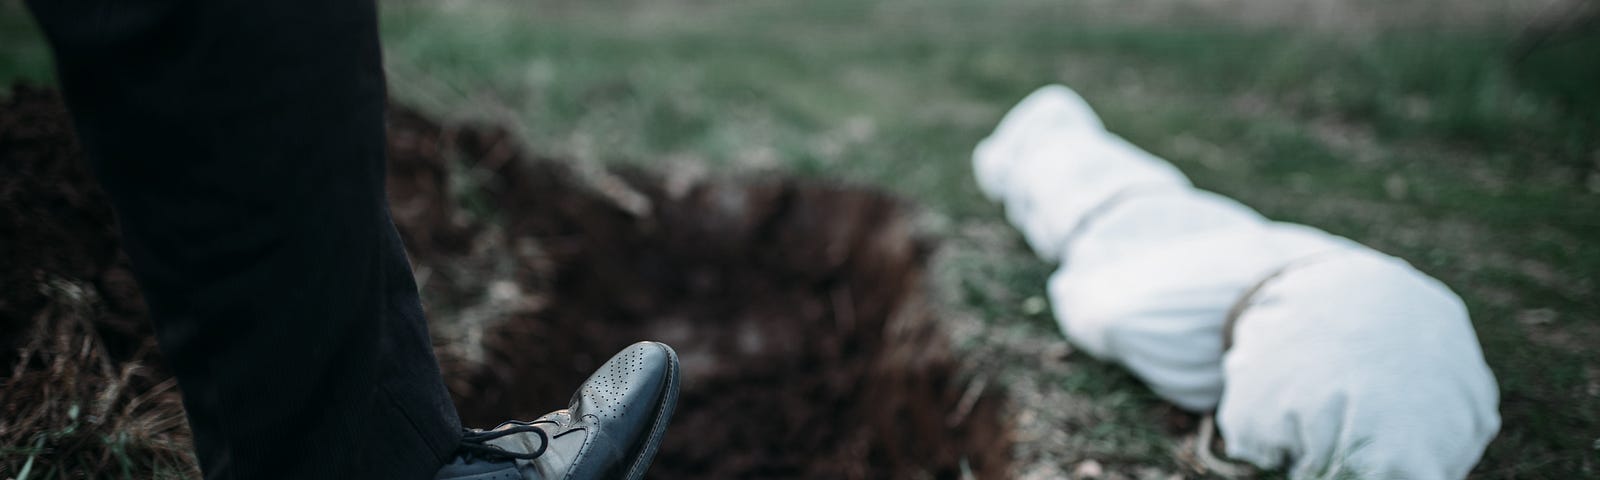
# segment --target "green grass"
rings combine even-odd
[[[1380,27],[1308,28],[1287,21],[1234,23],[1228,12],[1202,7],[1142,19],[1101,4],[1020,0],[649,2],[647,1],[385,3],[383,28],[392,92],[400,99],[448,117],[492,119],[512,124],[534,149],[580,162],[649,164],[661,168],[698,168],[735,175],[799,174],[881,186],[919,202],[945,247],[937,270],[951,310],[979,317],[995,332],[1056,336],[1049,316],[1023,306],[1040,295],[1050,268],[1031,256],[973,184],[968,167],[971,148],[1011,104],[1042,83],[1063,82],[1082,92],[1114,131],[1181,166],[1201,186],[1238,198],[1274,218],[1311,224],[1403,257],[1455,288],[1467,300],[1488,359],[1501,382],[1504,428],[1477,471],[1484,477],[1574,478],[1595,475],[1600,465],[1600,284],[1600,89],[1600,63],[1593,35],[1542,49],[1520,63],[1509,60],[1517,22],[1393,21]],[[1160,403],[1125,372],[1075,353],[1062,368],[1041,370],[1018,361],[1018,374],[1044,380],[1088,414],[1060,419],[1072,450],[1059,458],[1178,469],[1155,415]],[[0,4],[0,82],[50,79],[46,53],[12,1]]]
[[[0,0],[0,94],[7,94],[12,83],[19,80],[40,83],[54,81],[50,53],[43,43],[39,33],[20,1],[10,0]]]

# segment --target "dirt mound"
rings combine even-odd
[[[0,102],[0,350],[0,463],[0,477],[18,473],[31,460],[35,474],[71,472],[92,478],[160,470],[197,477],[180,400],[169,374],[162,370],[143,304],[125,258],[120,253],[108,199],[90,179],[59,96],[51,91],[16,86],[10,98]]]
[[[476,426],[537,415],[564,404],[575,385],[616,350],[639,339],[657,339],[676,346],[685,366],[683,399],[651,478],[803,477],[812,478],[959,478],[965,470],[985,479],[1005,476],[1011,448],[996,396],[961,381],[959,366],[921,295],[927,247],[915,239],[899,201],[865,189],[784,180],[714,181],[640,171],[580,171],[526,156],[504,130],[479,126],[442,126],[406,109],[394,108],[390,123],[390,196],[394,214],[408,246],[433,325],[436,349],[465,422]],[[1,267],[0,316],[5,339],[61,337],[37,326],[57,301],[44,286],[57,277],[97,288],[84,322],[95,327],[85,342],[105,344],[109,376],[130,365],[160,363],[148,346],[142,309],[118,257],[106,202],[84,172],[54,95],[20,88],[0,112],[0,238],[28,255],[7,254]],[[48,362],[13,359],[1,404],[7,416],[61,400],[20,379],[49,377]],[[22,424],[0,420],[3,448],[27,448],[48,423]],[[155,372],[119,395],[168,395]],[[187,442],[181,423],[160,440]],[[14,135],[12,125],[55,125]]]

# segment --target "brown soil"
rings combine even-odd
[[[0,479],[19,474],[23,464],[34,459],[33,476],[68,478],[147,477],[152,469],[196,477],[188,431],[173,380],[161,368],[142,300],[125,258],[120,253],[107,197],[93,184],[74,139],[64,108],[55,92],[17,87],[10,98],[0,102],[0,377]]]
[[[960,367],[922,295],[927,246],[913,237],[904,204],[871,190],[781,179],[707,180],[640,171],[606,172],[576,170],[525,155],[505,130],[480,126],[443,126],[409,110],[395,107],[390,124],[390,193],[393,212],[409,247],[432,321],[437,351],[465,423],[483,426],[508,418],[529,418],[564,405],[574,387],[615,350],[640,339],[656,339],[676,347],[684,363],[683,397],[651,478],[961,478],[965,470],[980,478],[1000,478],[1008,472],[1011,445],[997,396],[962,379]],[[165,448],[189,441],[183,425],[166,421],[178,407],[158,366],[123,375],[134,365],[158,365],[137,293],[118,254],[109,209],[81,165],[58,100],[51,92],[18,88],[0,107],[0,260],[0,346],[25,356],[6,355],[0,410],[0,449],[25,449],[43,437],[55,448],[42,461],[56,464],[110,457],[103,443],[34,435],[64,427],[67,396],[50,384],[71,345],[94,345],[101,371],[73,375],[119,377],[126,385],[112,403],[155,420],[95,427],[104,430],[163,427],[140,438]],[[87,328],[56,329],[68,316]],[[0,472],[17,469],[10,455],[0,462]]]

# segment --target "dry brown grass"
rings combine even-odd
[[[95,322],[103,312],[104,305],[93,286],[60,278],[50,279],[37,286],[49,301],[36,317],[0,393],[0,473],[9,478],[172,478],[198,476],[189,433],[174,380],[153,367],[153,347],[146,342],[128,361],[114,361]]]

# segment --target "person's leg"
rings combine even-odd
[[[179,380],[202,466],[208,478],[429,478],[456,449],[461,434],[456,413],[441,380],[405,254],[387,212],[384,194],[384,81],[372,0],[30,0],[30,6],[55,51],[60,82],[86,152],[114,203],[126,248],[151,309],[162,351]]]

